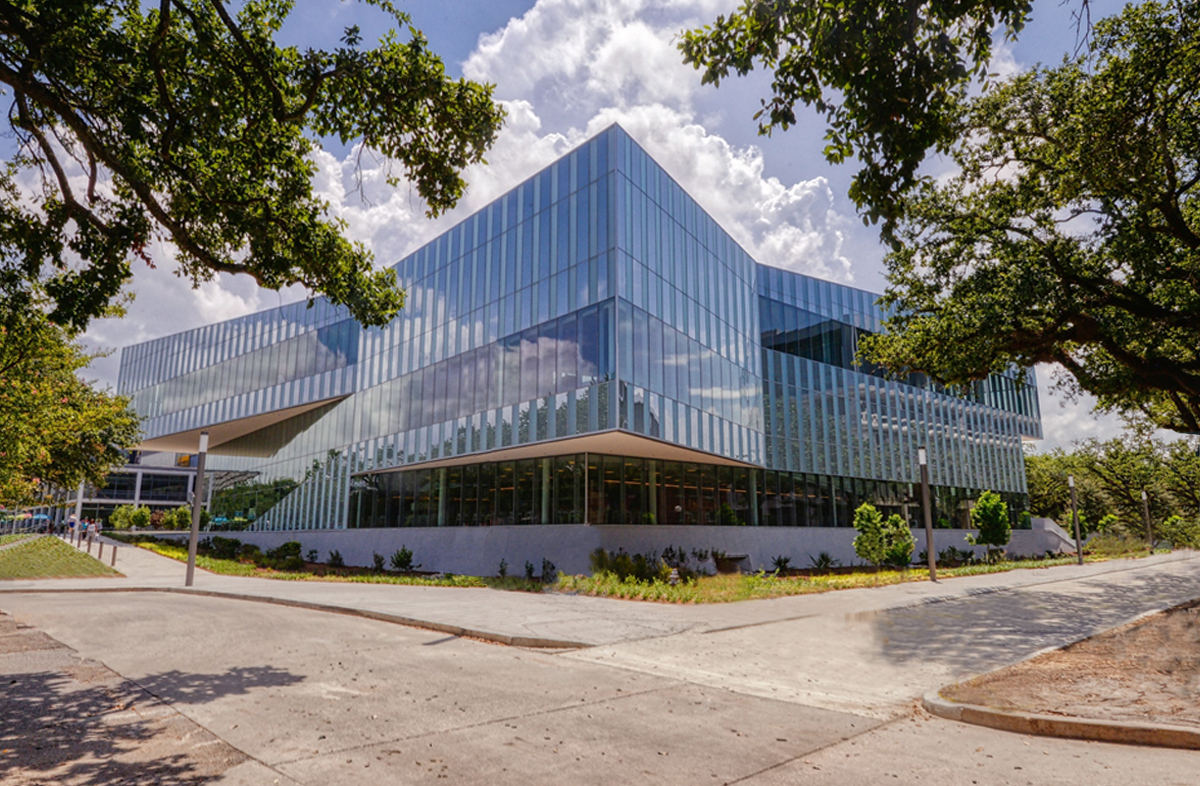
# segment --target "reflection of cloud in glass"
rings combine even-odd
[[[296,323],[282,322],[279,331],[283,336],[292,333],[293,337],[165,381],[138,391],[134,396],[134,406],[144,417],[154,417],[218,401],[276,385],[346,367],[357,362],[361,330],[353,320],[343,320],[327,326],[294,335],[301,328]]]

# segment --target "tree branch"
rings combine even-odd
[[[260,74],[265,81],[271,91],[274,111],[276,118],[284,116],[285,103],[282,93],[275,81],[268,64],[263,62],[258,52],[248,44],[239,26],[228,13],[222,0],[209,0],[208,4],[212,6],[220,18],[225,27],[239,47],[252,62],[258,67]],[[251,86],[246,85],[247,89]]]

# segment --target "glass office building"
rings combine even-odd
[[[402,314],[384,328],[365,330],[329,302],[297,303],[125,348],[118,387],[145,418],[145,450],[193,453],[201,430],[210,431],[210,465],[235,479],[213,495],[213,515],[244,518],[262,530],[637,524],[844,527],[863,500],[915,517],[916,447],[928,444],[938,520],[960,524],[970,500],[986,489],[1000,491],[1020,510],[1026,489],[1020,440],[1042,435],[1034,379],[1022,373],[998,375],[965,391],[949,392],[917,376],[898,380],[855,362],[857,341],[885,318],[871,293],[758,264],[623,129],[614,125],[395,264],[408,298]]]

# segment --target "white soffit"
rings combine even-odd
[[[640,435],[617,430],[612,430],[599,433],[497,449],[444,459],[412,463],[375,471],[369,474],[375,474],[414,469],[425,469],[466,465],[487,462],[543,458],[575,453],[590,453],[628,456],[665,461],[689,462],[754,468],[758,465],[676,445]]]

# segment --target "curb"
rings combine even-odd
[[[933,715],[955,721],[1024,734],[1125,744],[1200,750],[1200,729],[1135,721],[1121,722],[1032,713],[1015,710],[1002,710],[984,706],[953,701],[940,696],[944,688],[924,694],[921,705]],[[1196,606],[1200,600],[1170,604],[1145,611],[1111,628],[1056,646],[1043,648],[1018,662],[1023,663],[1048,653],[1062,650],[1089,639],[1134,627],[1149,617],[1175,609]],[[1011,664],[971,678],[976,679],[1008,669],[1017,664]]]
[[[369,610],[288,599],[217,591],[167,587],[107,587],[82,589],[0,589],[0,598],[5,594],[105,593],[142,592],[157,592],[212,597],[285,606],[363,618],[443,633],[452,636],[478,639],[507,646],[538,649],[581,649],[593,646],[582,642],[546,638],[508,635]]]
[[[923,707],[932,714],[947,719],[1017,733],[1124,744],[1200,750],[1200,729],[1138,722],[1116,722],[1064,717],[995,709],[977,705],[953,702],[942,697],[938,691],[926,693],[922,701]]]

